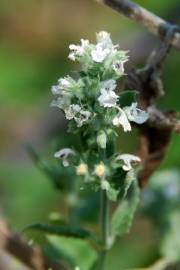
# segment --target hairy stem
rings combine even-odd
[[[100,265],[100,269],[103,270],[105,266],[105,261],[107,253],[108,246],[109,230],[109,204],[105,189],[104,191],[103,189],[101,192],[101,214],[100,212],[101,231],[102,237],[101,235],[102,241],[103,249],[101,253],[101,256],[100,261],[101,261]]]

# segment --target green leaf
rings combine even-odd
[[[47,257],[51,258],[52,261],[60,261],[68,267],[68,269],[74,269],[76,265],[76,263],[73,257],[69,256],[69,255],[65,250],[58,248],[49,241],[49,237],[51,236],[46,236],[46,240],[42,248],[43,248],[43,252]],[[58,241],[60,241],[59,237],[57,237]],[[53,236],[52,236],[50,237],[55,237]],[[67,238],[64,239],[68,240],[67,239]],[[72,239],[73,241],[73,238]]]
[[[132,170],[128,171],[125,178],[124,185],[124,192],[123,197],[126,197],[129,189],[133,181],[136,181],[137,178],[135,174],[135,172],[132,168]]]
[[[26,228],[22,231],[31,229],[41,231],[46,233],[49,234],[61,236],[71,237],[76,238],[85,239],[89,238],[95,241],[96,241],[95,236],[90,232],[89,231],[82,228],[75,228],[68,225],[59,225],[47,224],[35,223],[37,224],[33,224],[26,227]]]
[[[115,238],[118,234],[119,236],[129,232],[133,219],[135,212],[139,202],[139,190],[138,186],[137,181],[133,181],[133,182],[130,188],[129,188],[127,196],[120,202],[120,204],[115,211],[112,217],[111,226],[112,236]]]
[[[111,187],[107,190],[106,194],[107,192],[107,198],[108,196],[109,200],[113,201],[117,201],[118,196],[119,192],[119,190],[117,190],[112,187]]]
[[[133,102],[136,102],[137,95],[137,91],[133,90],[127,90],[125,91],[119,95],[119,105],[122,107],[130,106]]]
[[[53,246],[55,250],[59,251],[61,256],[60,259],[64,258],[64,261],[68,262],[69,266],[73,267],[67,269],[72,269],[74,270],[77,265],[80,269],[85,270],[93,269],[96,270],[93,267],[98,259],[98,255],[96,251],[88,242],[81,239],[74,238],[60,237],[49,235],[47,237],[48,242]]]

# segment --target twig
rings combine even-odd
[[[31,269],[36,270],[45,270],[49,269],[58,270],[67,270],[64,266],[59,263],[52,262],[50,259],[45,256],[39,247],[34,245],[30,247],[23,239],[16,234],[12,232],[4,221],[0,219],[0,249],[2,249],[17,258],[23,263]]]
[[[150,12],[144,8],[136,4],[129,0],[95,0],[100,3],[105,4],[116,10],[129,18],[137,22],[146,27],[149,31],[155,35],[160,37],[162,40],[166,34],[168,30],[168,26],[172,26],[164,20],[151,12]],[[180,35],[177,31],[174,35],[173,39],[172,39],[171,43],[175,48],[180,50]]]
[[[154,106],[152,106],[148,108],[149,118],[149,126],[154,127],[158,129],[165,130],[171,130],[178,134],[180,134],[180,120],[177,119],[177,113],[173,112],[163,112],[159,110]]]
[[[169,270],[167,269],[171,270],[169,269],[173,270],[172,269],[176,270],[174,269],[179,269],[179,266],[180,266],[179,263],[174,263],[170,262],[167,258],[161,258],[152,265],[148,267],[142,268],[130,269],[133,270]],[[178,268],[176,268],[176,264],[177,266]]]

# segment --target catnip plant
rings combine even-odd
[[[68,122],[68,132],[80,137],[81,144],[81,150],[73,148],[67,148],[61,149],[54,154],[55,158],[59,159],[63,166],[72,168],[76,184],[75,185],[76,193],[85,192],[89,189],[99,194],[101,202],[100,215],[100,229],[101,235],[98,242],[101,247],[99,267],[103,269],[104,260],[107,252],[112,246],[117,236],[122,234],[128,231],[138,202],[139,193],[137,179],[136,181],[137,168],[141,161],[140,157],[127,153],[120,153],[116,151],[116,143],[118,139],[118,135],[117,131],[124,132],[131,132],[133,122],[137,124],[143,124],[148,118],[148,113],[138,108],[135,91],[119,91],[117,81],[126,76],[125,71],[125,64],[129,59],[128,52],[120,49],[118,45],[114,45],[108,32],[102,31],[96,34],[97,43],[93,44],[86,40],[82,39],[79,45],[69,45],[70,52],[68,57],[70,60],[79,62],[81,68],[76,74],[75,78],[68,75],[58,80],[58,84],[52,87],[52,93],[55,97],[50,106],[56,107],[62,111]],[[112,215],[109,207],[113,201],[120,201]]]

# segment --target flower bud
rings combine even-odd
[[[97,137],[97,143],[100,148],[105,149],[106,148],[107,138],[106,133],[104,131],[100,131]]]
[[[76,168],[76,173],[78,176],[82,176],[86,175],[86,174],[88,170],[87,169],[87,165],[84,163],[80,163]]]
[[[99,163],[101,164],[96,165],[94,170],[94,174],[99,177],[103,177],[105,175],[106,169],[105,165],[103,163]]]

